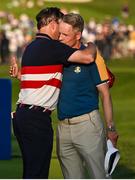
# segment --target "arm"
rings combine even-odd
[[[84,50],[78,50],[71,55],[68,60],[69,62],[73,62],[87,64],[94,62],[94,61],[96,57],[96,46],[92,43],[88,43],[87,49],[86,47]]]
[[[10,61],[10,63],[11,63],[9,72],[10,76],[16,78],[20,80],[21,76],[21,72],[19,68],[15,57],[12,57]]]
[[[118,135],[115,129],[115,125],[113,119],[113,109],[111,97],[109,90],[108,84],[106,83],[98,86],[97,85],[98,90],[100,93],[103,109],[104,115],[105,120],[107,129],[107,138],[111,140],[114,146],[116,146],[118,137]],[[112,130],[111,128],[112,126]]]

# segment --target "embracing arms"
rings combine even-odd
[[[95,61],[96,55],[97,52],[96,47],[93,43],[89,42],[87,48],[86,48],[83,50],[78,50],[71,55],[68,60],[68,61],[73,62],[87,64],[91,63]]]

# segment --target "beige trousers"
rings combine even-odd
[[[60,162],[61,167],[64,178],[69,179],[79,179],[86,178],[84,168],[85,165],[91,178],[101,179],[105,179],[104,161],[106,144],[104,131],[103,124],[98,110],[95,110],[90,113],[79,116],[61,121],[59,122],[57,130],[57,152],[58,158]]]

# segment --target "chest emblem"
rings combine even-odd
[[[76,73],[80,73],[81,71],[81,67],[80,66],[76,66],[74,69],[75,74]]]

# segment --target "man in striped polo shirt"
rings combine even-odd
[[[63,15],[58,8],[47,8],[40,11],[36,17],[37,23],[37,27],[39,31],[35,39],[27,46],[25,50],[22,58],[21,71],[21,78],[19,98],[17,103],[16,116],[13,121],[14,132],[16,136],[22,153],[23,163],[23,178],[31,179],[38,178],[36,179],[44,178],[42,179],[48,178],[53,141],[53,131],[51,123],[51,119],[50,114],[54,110],[56,106],[61,84],[62,72],[62,64],[67,65],[71,62],[76,62],[88,64],[88,63],[93,62],[96,54],[96,50],[95,46],[91,42],[85,50],[80,50],[74,49],[57,41],[59,34],[59,20]]]

